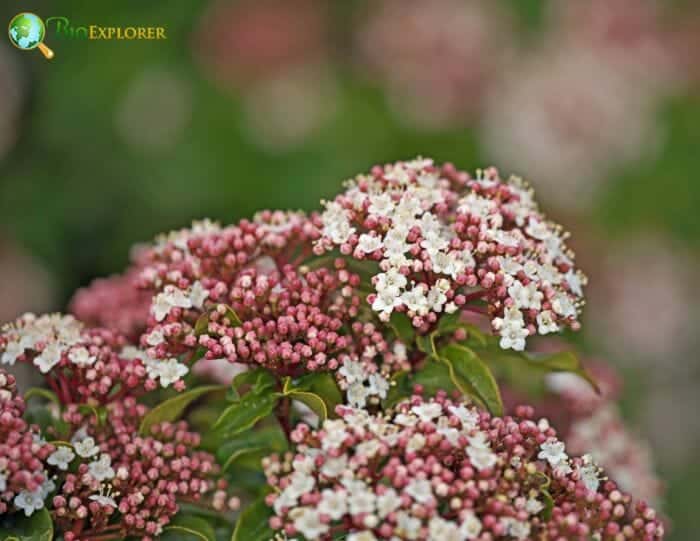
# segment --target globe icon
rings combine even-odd
[[[18,48],[24,50],[30,50],[38,47],[43,54],[49,59],[53,57],[53,51],[43,44],[46,32],[44,23],[41,18],[32,13],[25,12],[17,15],[12,18],[9,25],[8,30],[10,41]]]

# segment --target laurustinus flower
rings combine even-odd
[[[372,415],[363,410],[339,406],[340,419],[328,420],[316,431],[301,423],[291,434],[296,450],[282,457],[274,455],[263,461],[268,482],[274,490],[266,499],[274,512],[270,527],[291,538],[302,535],[307,539],[330,540],[340,533],[356,540],[422,540],[443,539],[452,541],[529,539],[608,540],[662,540],[664,531],[653,509],[622,492],[587,455],[573,458],[545,420],[533,421],[531,407],[519,407],[517,417],[494,417],[467,404],[453,402],[440,394],[429,402],[417,395],[384,414]]]
[[[379,270],[372,279],[375,291],[367,299],[382,321],[388,321],[394,311],[407,313],[418,330],[428,330],[442,313],[453,313],[459,310],[481,310],[480,305],[484,303],[503,348],[523,350],[528,336],[556,332],[566,327],[578,329],[586,277],[574,267],[573,253],[564,244],[567,235],[538,210],[532,190],[518,177],[503,181],[494,167],[478,172],[476,179],[448,164],[437,166],[429,159],[376,166],[368,173],[349,181],[343,193],[325,204],[325,211],[313,221],[322,235],[314,247],[318,253],[337,248],[345,257],[379,263]]]

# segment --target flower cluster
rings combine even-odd
[[[108,328],[117,331],[126,337],[132,342],[136,342],[145,329],[152,296],[136,286],[140,270],[138,266],[133,266],[126,273],[96,280],[87,287],[78,290],[70,302],[70,312],[86,325],[91,326]]]
[[[39,369],[62,403],[85,402],[91,401],[101,403],[117,399],[126,394],[155,389],[159,381],[163,388],[177,382],[188,370],[174,359],[156,361],[130,347],[126,348],[126,340],[123,336],[108,329],[86,328],[71,315],[50,314],[39,316],[25,314],[12,324],[5,326],[0,334],[0,362],[13,365],[17,360],[30,362]]]
[[[34,511],[43,507],[45,499],[53,485],[44,468],[44,461],[53,450],[52,446],[46,443],[41,437],[37,428],[29,425],[22,419],[25,409],[24,399],[17,393],[15,377],[0,369],[0,514],[16,509],[23,511],[26,516],[30,516]]]
[[[407,312],[416,328],[427,331],[443,312],[451,313],[470,308],[469,302],[482,301],[486,303],[493,327],[501,336],[500,347],[523,350],[527,335],[553,333],[565,327],[576,329],[586,278],[574,268],[573,255],[564,244],[565,235],[559,226],[548,221],[538,210],[531,190],[519,177],[503,181],[495,168],[479,171],[476,180],[448,164],[438,167],[429,158],[374,167],[371,172],[348,182],[346,191],[325,205],[325,211],[314,221],[323,235],[314,247],[319,254],[338,246],[342,254],[357,259],[379,262],[380,270],[373,278],[375,293],[368,297],[373,309],[386,322],[394,311]]]
[[[76,541],[108,534],[115,538],[135,536],[149,541],[159,534],[178,510],[178,502],[195,502],[215,504],[221,510],[225,503],[225,481],[217,480],[218,468],[212,456],[196,449],[200,442],[200,434],[189,432],[186,422],[158,424],[152,427],[149,435],[139,435],[139,426],[148,409],[130,397],[108,405],[106,418],[103,422],[76,405],[70,405],[62,415],[71,428],[70,445],[58,447],[47,461],[54,469],[57,489],[52,498],[52,514],[66,541]]]
[[[493,417],[470,406],[452,402],[441,394],[429,401],[417,396],[384,415],[372,415],[363,410],[339,407],[340,419],[327,421],[317,432],[302,424],[290,435],[296,444],[296,455],[273,456],[263,461],[268,481],[275,490],[266,500],[276,513],[270,521],[271,527],[289,536],[303,535],[305,539],[331,540],[336,532],[348,532],[347,540],[360,541],[387,539],[504,540],[508,539],[661,540],[664,531],[653,510],[642,503],[636,503],[606,478],[588,456],[571,458],[546,420],[532,421],[532,408],[520,407],[518,417]]]
[[[359,313],[364,307],[359,289],[361,276],[347,270],[345,261],[340,258],[313,269],[298,263],[312,255],[312,241],[317,235],[311,222],[300,213],[264,213],[251,222],[245,221],[230,227],[196,224],[192,229],[175,233],[152,250],[152,263],[142,270],[142,284],[155,290],[147,332],[141,337],[141,344],[154,359],[194,353],[202,347],[205,359],[226,358],[229,362],[264,366],[280,376],[297,376],[310,371],[334,370],[342,386],[346,387],[354,405],[364,406],[369,397],[385,398],[388,385],[385,376],[394,369],[404,368],[405,357],[391,350],[382,333],[372,321],[362,322]]]

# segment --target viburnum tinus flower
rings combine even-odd
[[[126,339],[118,333],[102,328],[86,328],[71,315],[49,314],[40,316],[25,314],[12,324],[6,325],[0,333],[0,363],[13,365],[17,360],[32,363],[45,376],[47,382],[62,403],[85,402],[104,403],[118,398],[128,393],[132,394],[154,389],[160,383],[163,388],[173,384],[179,386],[187,368],[174,359],[155,360],[127,345]]]
[[[493,417],[466,404],[449,401],[443,394],[430,401],[416,396],[384,414],[372,415],[363,410],[339,407],[340,419],[326,421],[317,432],[302,423],[291,434],[297,450],[283,457],[275,456],[263,460],[268,482],[275,490],[265,500],[275,510],[269,526],[283,535],[311,540],[330,540],[341,534],[351,541],[394,540],[443,540],[447,541],[532,539],[603,540],[655,540],[663,538],[663,528],[652,509],[621,491],[588,456],[571,457],[546,420],[533,421],[531,407],[518,408],[518,417]]]
[[[460,310],[481,310],[476,302],[485,302],[493,328],[500,336],[501,348],[523,350],[528,335],[554,333],[566,327],[579,329],[578,319],[586,278],[574,267],[573,254],[564,243],[566,236],[558,225],[551,222],[538,210],[531,189],[519,178],[501,179],[496,168],[478,171],[476,179],[448,164],[437,166],[429,159],[419,159],[376,167],[348,182],[346,191],[325,204],[325,211],[314,220],[322,235],[315,247],[317,254],[337,247],[345,257],[378,262],[380,270],[372,279],[376,291],[367,299],[383,321],[388,321],[393,312],[405,312],[411,319],[414,327],[422,331],[428,331],[442,313],[453,313]]]
[[[44,507],[46,497],[52,489],[52,482],[44,466],[44,462],[54,450],[53,446],[45,442],[36,427],[28,425],[22,417],[25,411],[25,400],[18,394],[14,376],[0,369],[0,515],[16,510],[22,512],[27,516]]]
[[[349,271],[342,257],[312,267],[301,264],[313,255],[313,241],[319,235],[311,221],[302,213],[264,212],[252,220],[221,228],[209,222],[195,223],[192,229],[176,232],[161,240],[150,252],[151,261],[142,271],[141,284],[154,292],[147,332],[141,337],[141,344],[153,358],[183,357],[186,362],[203,352],[205,359],[226,358],[229,362],[267,367],[279,376],[298,376],[311,371],[332,370],[347,389],[354,405],[363,405],[369,396],[385,397],[388,384],[381,372],[387,374],[389,365],[402,367],[405,360],[399,348],[390,348],[374,316],[364,317],[360,312],[365,306],[359,290],[360,276]]]
[[[121,539],[132,536],[147,540],[155,539],[179,510],[179,503],[189,502],[222,510],[226,507],[226,483],[219,475],[219,469],[211,455],[198,450],[200,435],[189,430],[186,422],[154,424],[148,434],[139,434],[139,427],[148,409],[130,397],[106,405],[106,420],[100,420],[92,413],[76,405],[68,406],[62,416],[70,427],[69,446],[61,446],[48,458],[53,467],[56,488],[50,502],[56,526],[66,541],[94,539]]]

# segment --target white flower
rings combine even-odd
[[[426,437],[419,433],[417,433],[412,436],[407,443],[406,448],[406,452],[413,452],[418,451],[424,447],[426,443]]]
[[[367,234],[360,235],[357,247],[360,251],[366,254],[372,253],[381,248],[383,244],[381,238],[377,236],[374,236]]]
[[[334,449],[340,447],[347,437],[348,435],[345,429],[345,422],[339,419],[335,420],[327,419],[322,426],[325,433],[324,437],[322,439],[322,446],[324,450]]]
[[[12,341],[7,344],[7,346],[0,359],[1,364],[8,364],[13,365],[18,357],[24,353],[25,348],[17,341]]]
[[[194,308],[202,309],[204,302],[209,296],[209,290],[205,289],[202,285],[200,281],[195,281],[192,285],[189,295],[189,301]]]
[[[322,523],[320,519],[320,514],[317,510],[307,507],[304,507],[293,510],[289,515],[294,519],[293,523],[296,529],[308,539],[316,539],[327,532],[329,528],[327,524]]]
[[[89,366],[93,364],[96,360],[96,356],[91,356],[87,348],[83,347],[72,348],[68,356],[70,361],[74,364],[80,366]]]
[[[585,284],[585,276],[582,280],[581,274],[576,272],[571,268],[564,277],[568,285],[571,292],[580,297],[584,296],[583,295],[583,287]]]
[[[318,506],[320,513],[330,516],[333,520],[339,520],[347,512],[346,496],[345,492],[326,489],[321,492],[322,499]]]
[[[376,194],[369,197],[370,203],[368,210],[369,214],[379,217],[389,217],[394,209],[395,205],[390,194],[386,193]]]
[[[405,512],[401,512],[397,513],[397,530],[395,533],[403,536],[410,540],[416,539],[420,533],[421,525],[421,521]]]
[[[157,321],[162,321],[168,314],[171,309],[175,307],[184,308],[192,308],[192,302],[187,294],[179,288],[169,284],[165,286],[164,290],[156,296],[151,307],[152,312]]]
[[[91,457],[95,455],[99,452],[99,448],[92,437],[88,436],[79,441],[75,441],[71,443],[73,443],[74,449],[78,456],[85,458]]]
[[[519,540],[523,540],[529,537],[530,531],[530,524],[526,522],[522,522],[511,518],[509,519],[502,519],[502,521],[507,528],[508,534],[514,537]]]
[[[552,302],[552,307],[555,312],[560,315],[564,317],[574,317],[578,314],[575,306],[569,297],[566,293],[560,293],[555,296]]]
[[[509,275],[514,276],[522,269],[522,265],[510,256],[498,256],[497,258],[499,265],[501,269],[504,273]]]
[[[449,406],[448,409],[450,413],[458,418],[462,424],[464,430],[468,431],[476,427],[479,420],[479,414],[473,409],[466,408],[463,404],[458,406]]]
[[[414,426],[420,421],[417,417],[413,415],[408,415],[400,413],[395,416],[394,421],[397,424],[403,426]]]
[[[535,282],[530,282],[526,287],[518,280],[514,280],[508,289],[509,296],[514,300],[515,304],[518,308],[531,309],[535,309],[539,310],[541,307],[541,301],[544,297],[543,293],[538,290]]]
[[[554,321],[552,312],[548,310],[544,310],[537,315],[538,330],[539,334],[544,335],[555,332],[559,331],[559,327],[555,321]]]
[[[473,466],[480,471],[492,468],[497,462],[497,456],[488,448],[469,446],[467,449],[467,453]]]
[[[376,504],[377,510],[380,517],[384,518],[389,514],[393,512],[401,506],[401,499],[393,488],[390,488],[381,495],[377,497]]]
[[[415,500],[421,503],[428,503],[434,499],[431,483],[424,479],[414,479],[406,486],[405,491],[408,494]]]
[[[355,231],[350,225],[347,211],[341,205],[336,202],[331,202],[326,204],[326,208],[321,217],[323,224],[323,235],[329,238],[334,244],[344,244]]]
[[[417,285],[410,290],[403,292],[400,298],[401,303],[405,305],[409,311],[419,315],[426,315],[429,311],[428,299],[427,298],[424,289],[422,285]]]
[[[36,511],[44,507],[44,497],[42,494],[42,487],[40,487],[32,492],[25,490],[18,493],[13,500],[15,506],[19,509],[23,510],[26,517],[31,516]]]
[[[34,359],[33,364],[37,366],[42,373],[46,374],[56,365],[60,362],[62,353],[61,347],[56,341],[47,345],[39,356]]]
[[[162,331],[155,329],[150,334],[146,335],[146,343],[150,346],[154,347],[159,345],[165,341],[165,339]]]
[[[366,403],[366,400],[370,393],[369,388],[364,386],[364,384],[360,382],[356,382],[349,386],[346,393],[348,402],[351,406],[361,408],[365,407]]]
[[[390,386],[389,382],[384,377],[376,373],[374,373],[369,376],[369,390],[372,395],[378,396],[382,399],[385,399]]]
[[[189,371],[187,366],[178,362],[174,357],[165,361],[157,362],[157,366],[156,370],[162,387],[165,388],[179,380],[186,375]]]
[[[429,402],[418,405],[412,407],[411,411],[419,417],[423,422],[428,422],[437,417],[441,415],[443,410],[441,404],[433,402]]]
[[[70,463],[75,457],[75,453],[67,446],[59,446],[56,451],[55,451],[48,457],[47,462],[49,464],[55,466],[61,470],[67,470]]]
[[[478,518],[474,513],[470,512],[465,518],[460,527],[460,531],[464,537],[468,540],[475,539],[480,535],[482,528],[481,522]]]
[[[346,359],[341,367],[338,371],[341,376],[345,379],[348,384],[352,384],[356,382],[363,382],[367,379],[367,375],[364,366],[359,362],[348,359]]]
[[[427,298],[427,302],[429,309],[435,312],[441,312],[443,308],[443,305],[447,302],[447,298],[445,294],[445,290],[439,279],[437,283],[431,288],[428,294]],[[449,290],[449,284],[448,287]]]
[[[4,473],[0,472],[0,493],[5,492],[5,491],[7,487],[7,475]]]
[[[501,338],[499,342],[500,347],[504,349],[513,349],[517,351],[524,351],[526,342],[525,340],[529,334],[528,330],[521,324],[510,320],[500,331]]]
[[[534,218],[530,217],[528,225],[525,229],[525,232],[532,237],[539,240],[544,240],[548,238],[552,235],[551,231],[545,222],[538,221]]]
[[[565,451],[565,444],[555,438],[550,438],[540,445],[540,451],[538,455],[538,459],[548,461],[551,466],[554,467],[562,462],[568,460],[568,456]]]
[[[354,515],[361,513],[373,513],[375,509],[376,495],[370,490],[365,488],[361,490],[352,490],[349,496],[348,501],[350,513]]]
[[[469,444],[472,448],[485,449],[490,449],[490,442],[486,433],[482,431],[478,431],[472,436],[468,437]]]
[[[578,473],[581,480],[589,491],[593,492],[597,492],[600,484],[600,480],[598,476],[599,469],[595,463],[593,463],[589,455],[585,455],[583,458],[587,463],[579,467]]]
[[[106,454],[102,454],[99,459],[90,463],[88,467],[88,470],[91,475],[100,482],[113,479],[116,474],[111,466],[111,460],[110,456]]]
[[[529,498],[525,505],[525,509],[529,514],[534,515],[538,514],[544,509],[544,505],[538,500],[534,498]]]
[[[336,458],[330,457],[326,459],[323,465],[320,470],[323,475],[334,478],[339,476],[343,474],[347,467],[347,455],[342,455]]]
[[[89,496],[89,500],[95,501],[99,504],[103,506],[109,506],[115,508],[117,507],[117,503],[112,497],[101,494],[94,494]]]
[[[433,517],[429,523],[429,539],[437,541],[463,541],[463,537],[460,532],[458,526],[454,523],[450,522],[438,517]]]
[[[291,482],[286,489],[293,497],[298,497],[313,490],[315,483],[315,479],[311,476],[300,471],[296,471],[290,476]]]
[[[385,293],[392,296],[398,296],[407,283],[406,277],[396,269],[392,268],[385,273],[380,273],[375,276],[374,280],[375,284],[375,288],[378,293]]]

